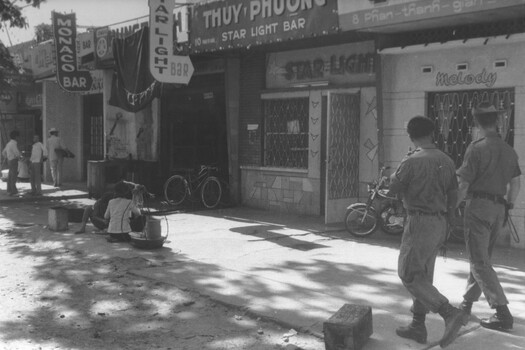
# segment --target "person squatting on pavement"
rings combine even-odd
[[[153,195],[149,193],[143,185],[137,184],[127,181],[121,180],[115,187],[114,191],[105,192],[94,204],[93,206],[89,206],[84,209],[82,221],[80,229],[75,232],[77,234],[81,234],[85,232],[88,220],[90,220],[97,229],[104,230],[108,228],[108,222],[104,217],[110,200],[116,198],[116,193],[117,185],[120,183],[124,184],[127,188],[124,198],[132,199],[135,205],[141,208],[143,199],[138,197],[145,197],[151,198]]]
[[[107,230],[110,237],[106,240],[111,243],[118,242],[125,242],[130,240],[129,234],[132,230],[130,225],[130,221],[133,214],[140,216],[141,212],[138,206],[134,202],[133,200],[128,198],[130,193],[129,188],[124,182],[120,182],[115,185],[115,197],[109,201],[104,217],[109,223]]]
[[[480,128],[481,138],[471,143],[467,148],[462,166],[458,170],[459,185],[458,204],[466,197],[465,218],[465,239],[470,261],[470,270],[464,300],[460,307],[466,314],[470,315],[473,302],[478,301],[482,291],[491,308],[496,309],[496,313],[487,319],[482,319],[480,323],[482,327],[498,330],[509,330],[513,328],[513,318],[507,306],[508,301],[491,262],[492,253],[498,235],[508,218],[508,210],[513,208],[520,189],[520,178],[521,172],[518,162],[518,157],[514,149],[503,140],[497,133],[498,112],[495,107],[487,103],[483,103],[472,109],[476,125]]]
[[[22,155],[18,148],[18,139],[20,135],[19,131],[14,130],[10,132],[10,141],[6,145],[3,151],[2,150],[2,155],[7,159],[9,172],[8,170],[7,192],[9,196],[15,196],[18,192],[16,185],[18,174],[18,162]]]
[[[33,142],[30,160],[31,165],[30,172],[31,194],[38,196],[42,195],[41,179],[41,171],[43,162],[47,159],[47,151],[41,142],[38,135],[33,135]]]
[[[445,243],[447,235],[447,221],[453,218],[457,197],[457,182],[454,163],[451,158],[437,148],[433,142],[434,123],[428,118],[421,116],[411,118],[407,126],[407,132],[416,149],[405,157],[391,177],[390,191],[402,196],[408,215],[402,238],[398,262],[398,274],[403,284],[413,297],[412,307],[413,319],[409,325],[397,328],[396,333],[401,337],[411,339],[423,344],[427,342],[427,330],[425,324],[426,315],[429,311],[441,314],[445,323],[445,330],[440,342],[440,347],[446,347],[455,339],[463,321],[464,313],[459,309],[451,305],[446,297],[441,294],[433,284],[435,261],[441,246]]]
[[[64,156],[62,152],[58,152],[55,150],[59,149],[63,150],[67,149],[61,138],[58,135],[58,130],[55,128],[50,128],[49,131],[50,136],[47,141],[48,158],[50,162],[51,173],[54,185],[54,187],[60,187],[62,184],[62,171],[64,159]]]

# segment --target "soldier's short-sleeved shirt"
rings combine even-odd
[[[471,143],[467,148],[462,166],[457,170],[457,174],[461,179],[469,184],[469,193],[474,192],[482,192],[490,194],[504,196],[507,191],[507,186],[511,179],[522,174],[518,162],[518,157],[514,149],[503,140],[497,133],[493,132],[488,134],[484,137]]]
[[[411,154],[403,159],[396,172],[392,175],[391,180],[390,191],[394,193],[398,193],[402,195],[405,208],[409,210],[417,210],[430,213],[439,212],[445,212],[447,209],[447,195],[458,188],[457,178],[455,172],[455,165],[451,158],[443,152],[433,146],[431,147],[419,148]]]

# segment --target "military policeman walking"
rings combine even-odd
[[[397,328],[396,332],[400,337],[412,339],[420,343],[427,343],[427,330],[425,324],[426,315],[429,311],[440,314],[445,322],[445,330],[440,343],[440,347],[446,347],[455,339],[463,321],[464,313],[451,305],[446,297],[441,294],[433,284],[434,270],[437,255],[447,236],[447,215],[453,215],[457,200],[457,181],[455,173],[455,166],[451,158],[437,148],[433,142],[434,123],[428,117],[416,116],[410,120],[407,126],[407,132],[416,149],[413,153],[404,158],[396,171],[391,177],[390,192],[402,194],[405,207],[409,213],[403,234],[398,263],[398,274],[404,285],[413,297],[412,311],[413,319],[409,325]]]
[[[471,143],[467,149],[462,166],[458,170],[459,186],[458,203],[466,197],[465,220],[465,238],[470,260],[470,270],[463,302],[460,307],[469,315],[474,301],[478,301],[482,291],[491,308],[496,309],[496,313],[489,318],[480,320],[482,327],[498,330],[508,330],[513,328],[513,318],[507,306],[508,302],[497,275],[491,264],[492,252],[498,235],[507,220],[508,210],[513,208],[520,189],[520,177],[521,173],[518,163],[518,157],[514,149],[501,139],[497,132],[498,110],[492,105],[484,103],[473,109],[472,113],[481,133],[481,138]]]

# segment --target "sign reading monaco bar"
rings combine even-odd
[[[339,16],[339,25],[342,31],[346,31],[408,22],[432,18],[436,18],[496,9],[517,6],[525,6],[525,0],[412,0],[388,0],[375,3],[369,0],[338,0]]]
[[[192,52],[213,51],[289,40],[306,38],[328,34],[336,32],[338,27],[337,0],[254,0],[250,1],[236,0],[225,0],[198,4],[194,5],[191,24]]]
[[[74,13],[68,14],[60,14],[53,11],[52,16],[53,29],[55,41],[56,59],[57,81],[61,88],[68,92],[86,92],[90,90],[92,86],[92,78],[89,71],[82,71],[78,69],[76,31],[76,18]]]
[[[171,83],[188,84],[194,70],[194,68],[188,56],[179,56],[173,55],[174,46],[173,45],[173,38],[174,18],[173,14],[175,4],[174,0],[150,0],[149,4],[150,8],[150,31],[149,35],[150,43],[150,57],[149,62],[151,75],[158,81],[164,83]]]

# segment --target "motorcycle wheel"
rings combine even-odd
[[[396,205],[388,204],[381,209],[379,216],[381,220],[381,229],[386,233],[392,235],[399,235],[403,233],[404,229],[405,215],[400,215],[399,212],[401,209],[397,208]]]
[[[366,204],[362,203],[358,203],[350,206],[347,210],[345,216],[345,225],[348,232],[355,236],[362,237],[367,236],[373,233],[377,227],[378,222],[376,210],[372,207],[368,207],[368,210]]]

